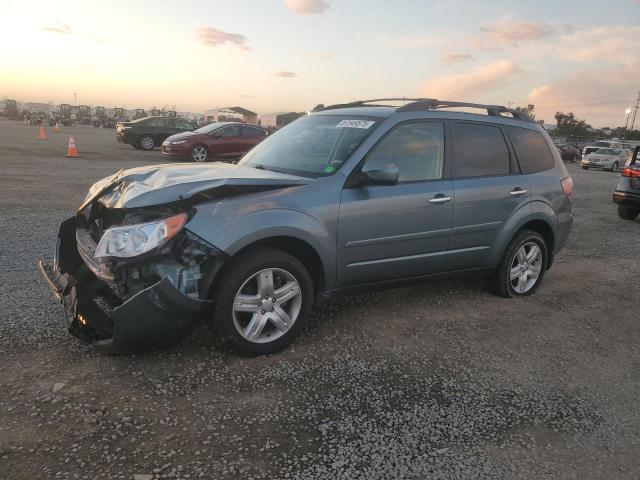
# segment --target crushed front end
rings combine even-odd
[[[60,226],[54,260],[50,263],[40,262],[40,269],[55,295],[62,303],[66,325],[71,334],[93,344],[98,352],[110,354],[126,354],[176,343],[186,336],[200,316],[210,308],[210,292],[214,277],[226,260],[225,254],[183,227],[188,222],[189,208],[178,203],[168,206],[131,209],[110,209],[95,198],[82,206],[75,216],[63,222]],[[135,250],[139,244],[132,245],[134,255],[124,257],[110,253],[109,249],[117,249],[136,236],[167,234],[167,227],[172,236],[151,249],[138,254]],[[121,230],[105,247],[106,233]],[[125,228],[140,226],[148,228],[135,230],[129,235]],[[176,218],[183,223],[173,227],[168,222]],[[165,231],[151,228],[158,224],[162,227],[166,222]]]

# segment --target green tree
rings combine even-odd
[[[536,118],[533,104],[529,104],[525,106],[519,106],[515,107],[515,110],[520,111],[526,113],[535,121]]]
[[[557,112],[555,115],[557,126],[557,134],[568,137],[568,138],[585,137],[589,135],[589,129],[591,126],[587,124],[585,120],[577,119],[572,112],[567,113],[561,112]]]

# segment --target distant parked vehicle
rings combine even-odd
[[[579,149],[574,145],[569,144],[561,145],[560,151],[561,157],[563,161],[567,161],[574,162],[580,159],[581,154]]]
[[[628,150],[606,148],[602,148],[584,156],[581,162],[582,169],[596,168],[605,169],[611,171],[618,171],[619,168],[626,165],[628,158]]]
[[[148,117],[130,122],[121,122],[116,125],[116,137],[118,142],[132,145],[135,149],[151,150],[156,147],[161,145],[166,138],[177,133],[193,131],[194,127],[191,124],[179,118],[164,117]]]
[[[162,143],[162,153],[168,156],[183,158],[197,162],[202,162],[210,160],[234,160],[239,158],[268,136],[269,132],[265,129],[258,127],[241,123],[225,122],[218,122],[200,128],[192,132],[185,132],[170,136]]]
[[[623,148],[620,141],[614,140],[600,140],[602,141],[597,141],[590,145],[584,147],[582,153],[583,157],[589,154],[593,153],[597,150],[602,148],[619,149]]]
[[[613,200],[618,206],[618,213],[621,219],[634,220],[640,215],[640,161],[638,157],[640,153],[640,147],[636,147],[629,166],[623,169],[615,191],[613,196]]]

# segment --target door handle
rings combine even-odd
[[[521,189],[516,189],[512,191],[509,194],[514,197],[525,195],[527,192],[527,190]]]
[[[445,196],[440,194],[430,199],[429,200],[430,203],[437,204],[442,204],[450,201],[452,197],[448,196]]]

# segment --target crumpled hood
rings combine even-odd
[[[91,187],[88,195],[80,209],[81,210],[89,203],[97,199],[108,208],[137,208],[191,199],[198,194],[202,195],[203,199],[220,198],[225,196],[256,192],[262,189],[267,190],[307,184],[313,179],[231,164],[219,163],[200,164],[180,163],[156,165],[136,168],[120,172],[97,182]]]

